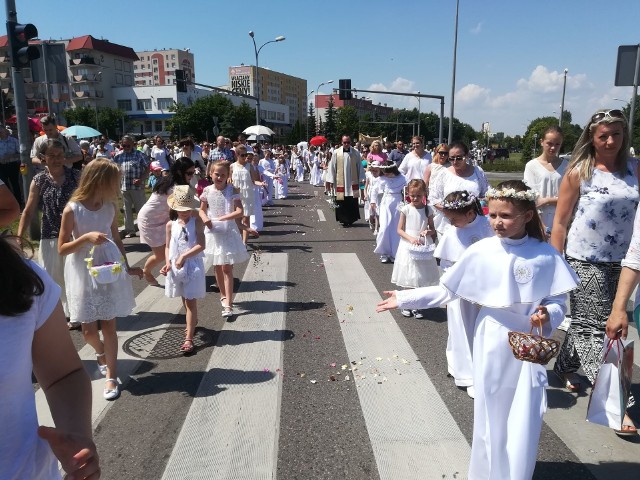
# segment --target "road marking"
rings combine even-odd
[[[376,314],[375,305],[381,300],[380,295],[354,253],[323,254],[323,261],[351,365],[358,368],[350,373],[355,383],[381,480],[443,478],[465,477],[470,459],[470,447],[449,411],[390,313]]]
[[[248,265],[233,305],[245,306],[251,311],[241,312],[235,322],[227,322],[220,334],[195,397],[192,403],[164,472],[163,479],[205,478],[228,478],[254,480],[276,478],[276,465],[279,433],[283,359],[283,341],[282,334],[285,324],[286,289],[284,285],[287,278],[287,254],[263,254],[258,265]],[[260,282],[265,287],[254,291],[245,291],[243,287]]]
[[[317,208],[318,218],[319,216],[319,221],[326,221],[325,215],[324,214],[322,210],[318,209]]]
[[[135,373],[143,359],[127,354],[122,347],[127,340],[142,333],[147,330],[157,330],[170,327],[171,323],[158,323],[159,318],[171,319],[182,310],[182,302],[180,298],[169,298],[165,296],[164,288],[148,286],[136,297],[136,306],[130,317],[117,319],[119,323],[118,340],[118,378],[121,383],[121,389],[125,386],[131,375]],[[90,345],[86,345],[77,353],[90,376],[92,385],[92,423],[95,428],[111,406],[118,402],[109,402],[103,398],[104,379],[98,371],[94,349]],[[42,389],[37,389],[36,394],[36,407],[40,425],[54,426],[49,407]],[[130,265],[134,265],[132,258],[140,260],[148,254],[140,256],[138,252],[127,253]],[[151,340],[147,347],[150,352],[162,335],[158,335]],[[205,266],[208,271],[212,263],[205,260]],[[159,275],[158,279],[165,278]]]

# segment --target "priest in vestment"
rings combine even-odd
[[[360,183],[365,181],[365,173],[362,164],[362,159],[358,151],[351,146],[351,138],[348,136],[342,136],[342,146],[334,151],[327,173],[327,182],[334,186],[336,198],[336,206],[335,210],[336,220],[341,223],[344,227],[348,227],[360,218],[358,199],[360,192]]]

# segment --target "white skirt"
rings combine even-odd
[[[65,258],[58,253],[58,241],[57,237],[52,239],[41,239],[39,247],[39,256],[40,264],[43,268],[61,288],[61,301],[65,315],[68,319],[69,315],[69,311],[65,289],[64,272]]]

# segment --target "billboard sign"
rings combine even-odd
[[[253,89],[252,74],[252,67],[248,66],[241,66],[237,67],[229,67],[229,81],[230,87],[233,92],[254,96]]]

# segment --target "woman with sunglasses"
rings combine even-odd
[[[176,158],[189,158],[195,165],[195,175],[190,180],[190,185],[195,188],[196,188],[198,181],[205,176],[204,161],[201,154],[195,150],[195,144],[191,138],[187,137],[180,140],[179,144],[181,151],[176,156]]]
[[[194,176],[196,168],[193,161],[186,157],[181,157],[172,163],[169,175],[160,179],[155,186],[151,195],[138,214],[138,226],[140,234],[140,242],[148,245],[153,252],[146,261],[143,270],[145,280],[151,285],[160,285],[152,271],[156,267],[164,263],[165,257],[166,226],[169,221],[170,211],[167,201],[168,197],[173,191],[175,185],[189,185]]]
[[[479,199],[483,198],[489,187],[488,181],[482,168],[468,163],[469,150],[467,145],[461,142],[455,142],[449,146],[448,159],[450,166],[441,169],[435,177],[430,179],[429,194],[429,203],[435,207],[434,223],[439,238],[443,235],[450,223],[442,213],[442,202],[446,196],[455,191],[466,191]]]
[[[449,161],[449,146],[444,143],[440,143],[434,150],[434,154],[433,161],[427,167],[424,172],[423,179],[427,187],[427,198],[436,178],[447,168],[451,165]],[[436,231],[443,232],[442,222],[445,217],[441,211],[434,208],[433,220]]]
[[[571,323],[554,368],[555,373],[562,378],[566,388],[571,391],[579,390],[582,379],[575,374],[581,366],[589,382],[593,383],[599,370],[606,322],[612,308],[621,270],[621,263],[629,247],[632,235],[634,214],[640,198],[638,190],[638,160],[629,156],[629,139],[626,119],[621,111],[616,109],[596,111],[585,127],[573,150],[571,160],[560,186],[559,196],[551,236],[551,244],[566,256],[568,262],[580,277],[581,283],[570,295]],[[627,435],[637,433],[632,421],[626,415],[623,428],[616,433]]]

